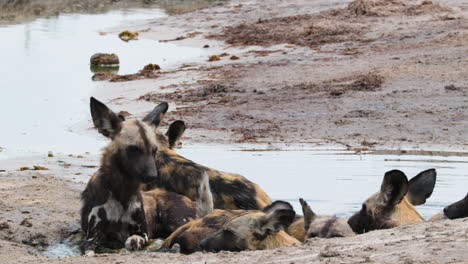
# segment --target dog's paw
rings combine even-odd
[[[91,257],[95,256],[95,251],[93,250],[89,250],[85,252],[84,256]]]
[[[140,250],[146,245],[147,240],[144,238],[138,235],[133,235],[129,237],[128,237],[125,243],[126,250],[127,249],[131,251]]]

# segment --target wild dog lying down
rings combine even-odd
[[[258,210],[215,210],[210,214],[198,219],[192,221],[178,229],[166,239],[159,251],[169,251],[175,243],[180,245],[181,252],[187,254],[203,250],[205,251],[218,252],[222,250],[233,251],[268,249],[290,246],[300,245],[300,242],[283,231],[293,220],[295,216],[295,212],[289,203],[281,201],[276,201],[260,211]]]
[[[435,186],[436,178],[436,172],[433,168],[420,173],[416,176],[411,179],[408,183],[408,190],[405,196],[405,200],[409,202],[408,208],[412,208],[416,211],[412,205],[417,206],[425,203],[427,198],[431,196]],[[288,234],[303,242],[306,238],[306,232],[307,228],[305,229],[304,217],[300,216],[295,218],[295,220],[289,227],[287,230]],[[381,219],[388,217],[384,212],[384,215],[375,216]],[[407,212],[412,215],[412,209]],[[303,209],[304,211],[304,204]]]
[[[184,195],[195,201],[204,201],[208,200],[212,197],[215,209],[234,209],[256,210],[261,209],[268,205],[272,202],[269,196],[256,184],[237,174],[222,172],[203,166],[183,157],[172,150],[173,143],[167,141],[163,135],[156,131],[157,135],[158,150],[156,157],[156,165],[159,172],[159,176],[153,187],[163,188],[169,191]],[[177,142],[185,130],[185,126],[182,121],[178,121],[177,127],[170,128],[167,134],[169,138],[177,138]],[[202,209],[201,207],[199,216],[203,216],[210,211],[210,208]],[[205,172],[208,176],[209,182],[203,181]],[[205,207],[210,207],[206,203]]]
[[[386,173],[380,191],[367,199],[363,204],[361,210],[349,218],[348,223],[355,233],[359,234],[378,229],[384,229],[417,222],[423,222],[424,220],[413,205],[424,204],[426,200],[432,193],[436,179],[436,173],[434,169],[430,169],[421,173],[413,179],[414,183],[409,182],[405,174],[398,170],[393,170]]]
[[[430,221],[435,221],[443,219],[456,219],[461,218],[468,217],[468,193],[463,199],[448,206],[443,209],[443,212],[437,214],[430,219]]]
[[[304,216],[304,229],[306,234],[304,239],[315,237],[326,238],[341,237],[345,237],[354,236],[355,234],[347,222],[348,219],[344,218],[339,218],[335,216],[319,216],[314,213],[307,203],[301,197],[300,200]]]
[[[188,198],[184,196],[171,192],[166,191],[162,189],[155,189],[143,192],[142,193],[143,202],[148,236],[150,238],[165,238],[171,234],[181,226],[196,218],[196,204]]]
[[[87,237],[82,246],[83,252],[92,253],[99,246],[111,248],[120,248],[124,246],[131,250],[141,249],[148,241],[147,228],[140,189],[143,183],[153,182],[158,176],[155,158],[157,150],[156,135],[151,125],[157,125],[163,113],[167,111],[167,104],[162,104],[157,107],[141,121],[135,120],[126,120],[114,113],[103,104],[91,97],[90,105],[93,122],[100,133],[112,140],[104,149],[100,167],[90,180],[81,195],[81,226]],[[151,193],[145,194],[146,200],[156,194]],[[186,211],[189,215],[191,211]]]

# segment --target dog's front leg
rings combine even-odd
[[[81,251],[83,255],[89,256],[93,256],[95,253],[96,248],[100,246],[105,236],[104,234],[100,229],[94,228],[92,230],[87,233],[87,235],[86,240],[82,243],[81,247]]]
[[[129,230],[132,235],[126,239],[125,243],[125,247],[129,250],[134,251],[143,249],[146,245],[149,239],[147,233],[144,210],[141,208],[137,210],[139,211],[134,213],[132,217],[134,222],[138,223],[137,224],[131,225],[129,226]]]

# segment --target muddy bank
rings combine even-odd
[[[163,40],[193,34],[191,38],[181,38],[177,44],[206,46],[217,58],[181,66],[179,71],[169,72],[152,83],[156,88],[149,88],[145,82],[130,84],[140,88],[141,93],[122,103],[132,108],[133,99],[152,102],[169,101],[176,106],[169,115],[169,119],[184,119],[193,133],[191,140],[222,142],[298,143],[309,144],[339,144],[345,147],[370,147],[440,149],[466,149],[466,136],[468,131],[466,103],[468,92],[467,73],[468,61],[464,58],[467,51],[467,31],[468,15],[466,3],[454,1],[355,1],[348,3],[318,2],[290,1],[286,3],[262,3],[255,1],[243,2],[231,1],[226,5],[149,23],[152,27],[140,37]],[[148,25],[136,25],[132,28],[138,29]]]
[[[4,245],[0,247],[1,255],[11,257],[8,245],[16,247],[26,251],[30,254],[37,255],[37,250],[43,249],[51,244],[60,240],[71,232],[79,228],[78,224],[79,206],[79,190],[75,183],[57,178],[43,171],[23,171],[21,172],[9,172],[0,173],[0,178],[2,183],[0,189],[0,197],[2,201],[0,204],[0,239]]]

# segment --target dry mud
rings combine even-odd
[[[172,105],[165,122],[183,118],[189,126],[183,142],[232,143],[339,144],[349,148],[434,149],[467,150],[468,120],[467,100],[468,90],[468,2],[450,0],[432,1],[352,1],[316,1],[296,0],[288,1],[232,0],[223,5],[190,13],[151,21],[137,22],[108,31],[112,33],[146,30],[138,37],[167,41],[176,41],[181,45],[206,47],[215,57],[169,70],[164,69],[144,79],[127,82],[101,82],[103,91],[97,94],[118,111],[126,111],[130,118],[141,117],[155,102],[168,101]],[[79,194],[85,183],[73,180],[73,175],[91,176],[98,161],[97,157],[78,159],[66,157],[55,157],[49,160],[23,160],[1,167],[7,172],[0,172],[0,263],[253,263],[467,263],[468,219],[409,225],[389,230],[376,231],[350,238],[334,239],[313,239],[301,247],[237,253],[198,253],[190,255],[143,253],[89,257],[47,258],[39,254],[43,248],[64,238],[78,228]],[[42,165],[50,170],[19,170],[20,166]]]

